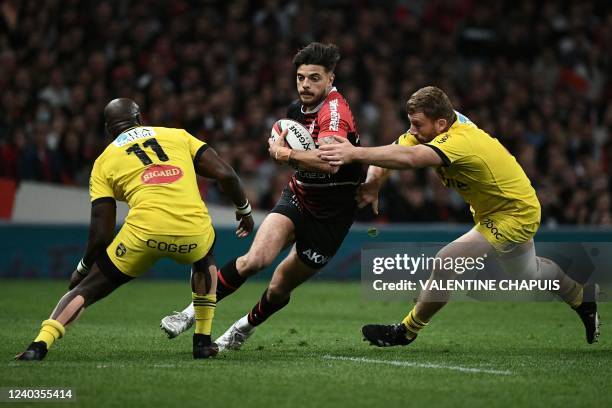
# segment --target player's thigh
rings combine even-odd
[[[515,219],[504,214],[497,214],[485,218],[478,223],[475,228],[492,246],[494,250],[493,254],[503,271],[514,276],[521,277],[528,277],[537,275],[538,265],[533,238],[539,226],[538,222],[531,222],[524,223],[519,219]]]
[[[283,249],[295,241],[295,230],[294,221],[286,215],[278,213],[269,213],[266,217],[258,229],[253,242],[248,252],[245,256],[241,257],[240,261],[252,265],[257,269],[269,265],[280,252]]]
[[[316,274],[319,269],[307,265],[301,261],[297,254],[295,245],[286,258],[276,267],[269,285],[269,289],[271,295],[278,294],[288,295],[292,290]]]
[[[506,251],[496,253],[497,258],[496,259],[504,272],[516,277],[531,278],[536,278],[538,274],[538,260],[536,256],[534,240],[532,239],[524,243],[516,244],[510,248],[509,246]]]
[[[102,262],[95,262],[88,274],[73,290],[75,294],[80,295],[84,298],[84,308],[103,298],[125,283],[132,279],[127,276],[117,275]]]
[[[471,258],[475,260],[476,258],[483,257],[494,249],[489,242],[476,228],[472,228],[472,229],[460,237],[443,247],[435,256],[444,260],[449,259],[463,258],[467,259]],[[440,273],[444,272],[441,267],[434,271]],[[449,273],[455,271],[448,270]],[[445,265],[446,261],[441,263]]]
[[[536,233],[540,223],[531,221],[523,222],[508,215],[504,214],[494,214],[484,218],[477,223],[475,228],[493,247],[497,253],[504,253],[514,251],[518,245],[529,242]]]
[[[446,245],[437,252],[436,259],[431,267],[431,279],[455,279],[458,274],[462,274],[467,271],[459,265],[476,264],[478,259],[483,257],[493,249],[490,244],[474,227],[472,229],[460,237]],[[459,258],[461,258],[461,263],[459,263]],[[467,261],[470,259],[474,261]]]
[[[331,259],[336,253],[342,244],[352,224],[352,219],[336,220],[327,219],[323,220],[306,215],[305,220],[296,232],[296,242],[295,249],[298,257],[302,263],[314,269],[322,269]]]
[[[200,235],[188,236],[164,236],[154,237],[156,241],[150,240],[150,245],[158,251],[158,256],[163,257],[168,257],[181,264],[193,264],[194,266],[198,263],[210,253],[212,258],[212,251],[216,239],[215,230],[211,227],[206,230]]]
[[[160,253],[153,242],[157,242],[158,238],[140,232],[131,227],[125,223],[106,250],[106,255],[101,262],[100,266],[103,272],[112,269],[132,278],[138,277],[148,270],[160,257]]]

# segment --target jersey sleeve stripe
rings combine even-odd
[[[440,157],[444,163],[444,165],[448,167],[451,163],[451,161],[450,160],[442,150],[435,146],[427,143],[423,144],[433,149]]]
[[[104,203],[111,203],[116,204],[116,200],[112,197],[101,197],[92,201],[91,205],[93,206]]]
[[[207,150],[209,146],[208,144],[205,144],[201,146],[196,153],[193,160],[194,165],[197,165],[201,155]]]

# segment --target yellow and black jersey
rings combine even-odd
[[[119,135],[95,161],[90,178],[90,194],[92,203],[111,199],[128,202],[129,210],[125,223],[136,229],[150,234],[188,236],[198,235],[211,229],[212,225],[207,209],[201,198],[197,185],[194,163],[208,146],[182,129],[140,126],[127,130]]]
[[[436,169],[445,185],[455,189],[470,206],[475,222],[478,223],[492,215],[503,215],[513,218],[515,222],[523,224],[540,224],[540,205],[534,189],[525,173],[516,160],[499,141],[480,129],[465,116],[457,112],[456,120],[446,132],[439,135],[426,145],[434,149],[445,163]],[[396,143],[408,146],[420,144],[412,134],[406,133],[399,137]]]

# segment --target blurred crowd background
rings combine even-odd
[[[86,186],[93,161],[110,141],[104,131],[103,108],[114,97],[131,97],[140,104],[146,124],[185,128],[210,144],[238,171],[248,187],[251,202],[259,209],[271,209],[291,172],[276,165],[267,157],[267,136],[274,120],[285,116],[285,108],[296,96],[294,70],[291,60],[297,50],[312,41],[333,42],[340,47],[342,58],[336,70],[336,85],[349,101],[365,145],[390,144],[409,127],[403,106],[408,96],[421,86],[436,85],[447,91],[456,108],[498,139],[517,157],[536,188],[543,210],[543,224],[611,224],[612,158],[612,82],[611,77],[612,5],[610,1],[543,1],[521,0],[489,2],[466,0],[362,1],[265,1],[109,0],[105,1],[53,0],[3,0],[0,9],[0,177]],[[397,172],[381,194],[381,222],[469,222],[469,210],[457,194],[443,187],[432,171]],[[224,202],[216,187],[202,180],[201,187],[207,202]],[[366,210],[359,217],[369,221],[375,216]]]

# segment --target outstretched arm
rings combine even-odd
[[[319,157],[327,161],[332,165],[341,165],[353,162],[359,162],[386,168],[389,169],[404,169],[419,168],[431,166],[439,166],[444,164],[443,160],[433,148],[426,145],[406,146],[395,144],[376,147],[360,147],[354,146],[345,139],[336,137],[337,144],[327,144],[319,147]]]

